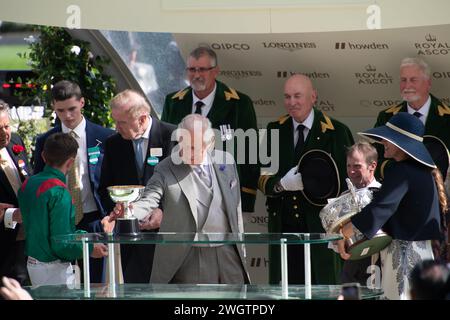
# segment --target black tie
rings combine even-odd
[[[298,132],[298,138],[297,142],[295,146],[294,153],[294,157],[296,160],[297,163],[300,158],[300,154],[301,154],[304,143],[304,132],[305,126],[301,124],[299,124],[296,129]]]
[[[420,117],[423,115],[419,112],[414,112],[413,115],[420,119]]]
[[[201,101],[200,100],[196,102],[195,105],[196,107],[195,114],[199,114],[202,115],[202,108],[205,104]]]

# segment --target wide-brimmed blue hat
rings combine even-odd
[[[429,152],[423,143],[423,137],[425,128],[422,122],[415,116],[405,112],[399,112],[390,119],[385,125],[357,133],[376,142],[380,142],[383,139],[388,141],[396,146],[406,153],[412,158],[425,165],[432,168],[437,168]]]

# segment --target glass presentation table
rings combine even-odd
[[[324,243],[341,239],[340,235],[336,234],[310,233],[172,233],[143,233],[134,237],[103,233],[80,233],[61,236],[55,236],[54,240],[69,243],[83,243],[83,285],[76,287],[66,285],[56,286],[43,286],[31,289],[32,296],[39,299],[62,298],[97,299],[101,298],[174,299],[198,298],[207,299],[336,299],[340,291],[340,286],[311,285],[311,264],[310,245]],[[115,261],[114,244],[156,244],[160,245],[213,244],[257,244],[280,245],[281,251],[281,286],[275,285],[208,285],[148,284],[117,284],[115,277]],[[109,285],[90,284],[89,265],[89,244],[104,243],[108,245],[109,253],[108,257]],[[305,285],[288,285],[287,250],[287,245],[303,245],[305,262]],[[374,298],[381,295],[383,291],[376,289],[362,288],[362,298]]]

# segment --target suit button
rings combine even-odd
[[[297,197],[295,196],[293,196],[293,200],[297,200]]]
[[[299,214],[295,214],[295,217],[298,218],[299,218]]]
[[[276,212],[273,212],[273,216],[276,216]]]
[[[293,208],[296,209],[299,207],[296,205],[294,205]]]

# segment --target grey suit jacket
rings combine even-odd
[[[197,212],[194,183],[190,166],[185,164],[173,164],[171,157],[167,157],[155,167],[154,174],[148,182],[141,199],[133,204],[135,217],[141,219],[150,214],[153,209],[161,206],[164,212],[160,228],[160,232],[192,233],[197,231]],[[221,190],[232,233],[244,233],[241,205],[240,186],[236,166],[231,155],[215,149],[211,155],[216,176]],[[190,249],[190,244],[182,245],[162,244],[156,246],[150,283],[169,283],[185,259]],[[242,265],[249,283],[249,277],[245,261],[245,246],[239,243],[237,246]],[[223,159],[224,155],[229,157],[226,164],[222,164],[218,159]]]

